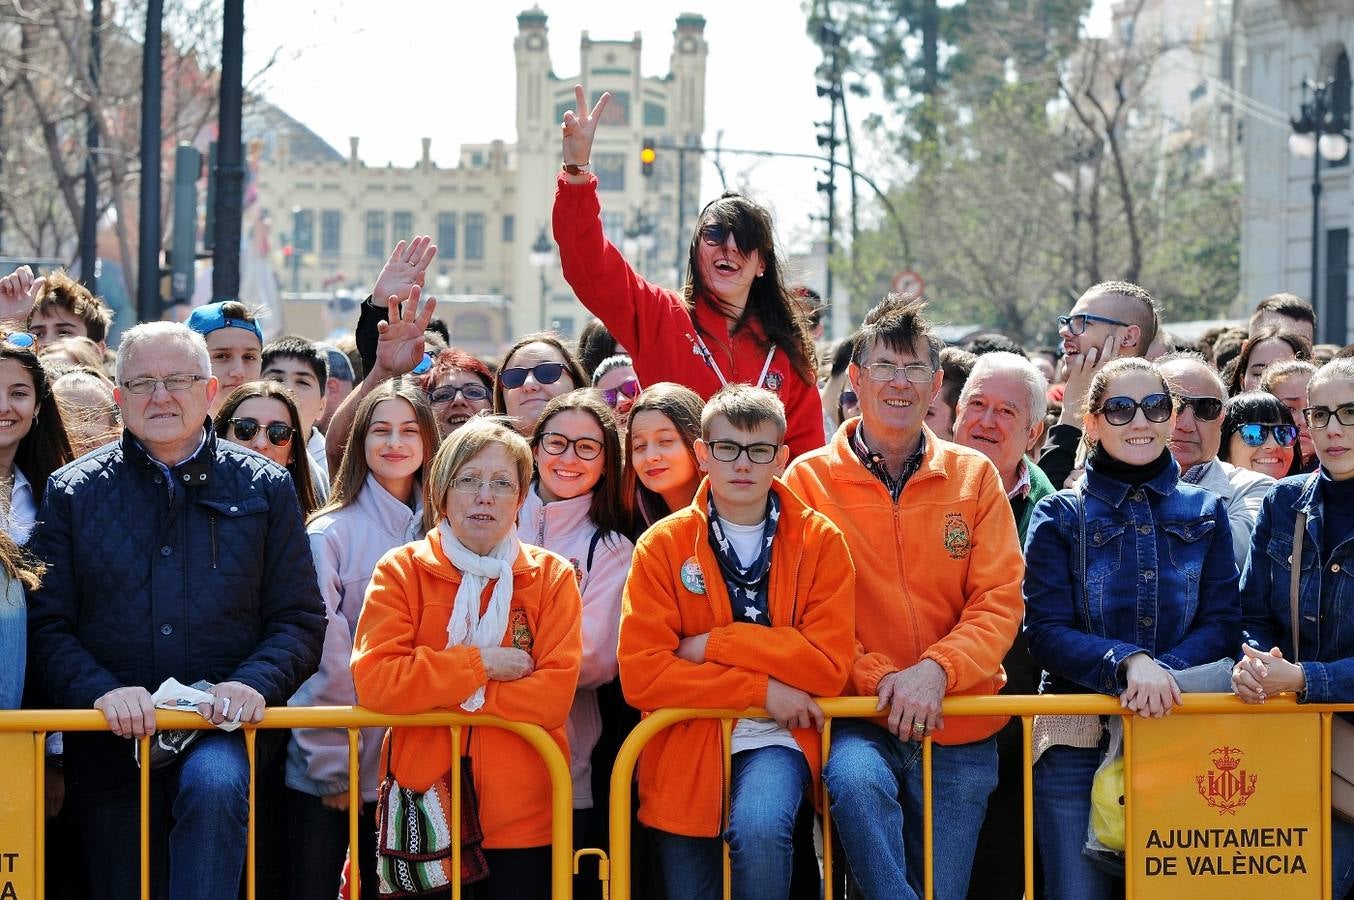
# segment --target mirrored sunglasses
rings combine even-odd
[[[640,393],[640,385],[637,379],[629,378],[624,381],[616,388],[602,389],[600,392],[605,403],[612,408],[617,408],[621,395],[632,400]]]
[[[1244,444],[1251,447],[1260,447],[1265,443],[1268,436],[1272,435],[1276,443],[1281,447],[1292,447],[1298,439],[1298,429],[1295,425],[1281,424],[1244,423],[1238,427],[1237,432]]]

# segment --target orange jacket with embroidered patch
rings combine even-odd
[[[1010,505],[995,467],[981,453],[939,439],[927,428],[924,458],[895,503],[886,488],[861,462],[849,443],[859,418],[841,425],[829,445],[799,457],[789,468],[785,481],[807,504],[823,512],[843,531],[856,567],[856,656],[850,681],[855,694],[875,695],[882,677],[930,658],[945,670],[947,695],[995,695],[1006,682],[1001,662],[1012,645],[1023,615],[1022,585],[1024,562]],[[998,731],[1006,717],[949,718],[933,738],[939,744],[960,744],[982,739]]]
[[[535,667],[529,676],[509,682],[487,680],[479,649],[468,645],[447,646],[447,628],[462,575],[443,553],[436,528],[423,540],[396,548],[382,558],[373,573],[356,629],[351,667],[359,703],[376,712],[399,715],[438,710],[461,712],[460,704],[480,686],[486,687],[482,714],[539,724],[549,732],[568,761],[569,755],[564,726],[574,695],[581,659],[581,604],[574,570],[566,560],[544,549],[524,544],[513,568],[514,590],[503,646],[517,646],[530,652]],[[472,728],[469,745],[485,848],[516,848],[540,846],[551,843],[551,788],[546,768],[536,751],[519,737],[497,728]],[[400,786],[423,792],[452,769],[451,740],[447,727],[394,728],[391,767]],[[487,607],[493,582],[484,591],[481,611]],[[531,646],[522,646],[524,618]]]
[[[806,506],[777,479],[773,486],[783,504],[772,551],[768,597],[771,626],[734,621],[729,595],[708,538],[708,481],[703,483],[691,505],[653,525],[638,542],[623,597],[619,641],[620,678],[627,701],[644,712],[670,707],[745,709],[764,706],[769,677],[816,696],[837,696],[847,681],[852,654],[854,570],[841,532],[824,516]],[[721,832],[724,791],[723,748],[719,720],[700,719],[683,722],[658,734],[644,749],[639,764],[640,820],[651,827],[689,836],[712,837]],[[791,731],[808,762],[816,786],[821,766],[819,733],[811,728]],[[681,639],[708,633],[704,662],[694,664],[675,655]],[[703,594],[694,576],[696,565],[703,579]]]

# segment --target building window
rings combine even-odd
[[[470,260],[480,260],[484,259],[485,241],[485,215],[481,213],[467,213],[465,217],[465,259]]]
[[[367,211],[365,218],[365,226],[364,243],[366,256],[381,259],[387,254],[386,227],[386,214],[382,211]]]
[[[630,93],[626,91],[612,91],[611,99],[602,115],[601,124],[608,125],[628,126],[630,122]],[[602,92],[594,90],[590,103],[595,106]]]
[[[1318,317],[1325,340],[1333,343],[1344,344],[1348,342],[1349,246],[1350,233],[1348,228],[1328,229],[1325,252],[1325,287],[1324,306],[1318,306]],[[1323,338],[1319,333],[1318,340]]]
[[[299,252],[314,252],[314,210],[302,209],[294,211],[293,218],[293,228],[292,243],[295,250]]]
[[[393,233],[397,241],[413,237],[413,214],[408,211],[395,211],[392,215],[392,221]]]
[[[1334,124],[1343,130],[1348,131],[1351,120],[1351,76],[1349,58],[1346,52],[1342,51],[1334,63],[1333,82],[1330,93]],[[1350,155],[1348,150],[1342,159],[1329,164],[1333,167],[1349,165]]]
[[[667,120],[665,107],[661,104],[646,100],[644,103],[643,124],[647,127],[656,127],[661,128],[666,127]]]
[[[512,214],[503,215],[502,222],[502,242],[507,243],[513,243],[515,236],[515,218]]]
[[[594,152],[592,161],[594,171],[598,179],[598,190],[622,191],[625,189],[625,169],[628,158],[627,154]]]
[[[438,213],[436,231],[436,240],[439,256],[446,260],[455,260],[457,253],[457,214],[450,212]]]
[[[338,210],[327,209],[321,212],[321,252],[325,255],[338,255],[341,251],[341,237],[342,213]]]
[[[555,332],[561,337],[565,339],[573,339],[575,336],[575,320],[573,316],[554,316],[550,322],[550,330]]]

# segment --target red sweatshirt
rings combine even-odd
[[[606,239],[602,229],[596,177],[583,184],[571,184],[559,176],[553,214],[553,229],[565,277],[583,305],[599,318],[632,358],[642,386],[667,381],[684,385],[707,399],[723,386],[713,367],[706,362],[695,341],[698,330],[714,361],[729,383],[756,384],[766,362],[769,346],[759,320],[751,315],[733,335],[728,334],[727,321],[706,298],[697,298],[694,314],[689,313],[678,294],[648,282],[635,272],[617,248]],[[784,348],[776,348],[763,386],[780,396],[788,418],[786,437],[792,459],[824,444],[822,405],[816,384],[805,382],[793,368]]]

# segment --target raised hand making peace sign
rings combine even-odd
[[[610,92],[604,92],[589,113],[583,87],[575,84],[576,109],[565,111],[562,126],[562,150],[564,163],[582,166],[588,164],[597,126],[611,98]],[[565,177],[572,183],[583,183],[589,179],[587,172],[575,175],[566,173]]]

